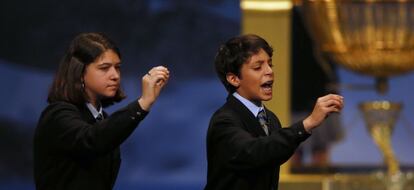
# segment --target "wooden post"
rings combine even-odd
[[[268,41],[274,49],[273,60],[274,67],[275,81],[273,88],[273,96],[272,100],[265,103],[267,107],[273,111],[279,118],[283,126],[287,126],[290,122],[290,116],[291,114],[290,105],[290,42],[291,10],[293,6],[291,0],[241,0],[242,18],[242,33],[246,34],[250,33],[259,35]],[[282,166],[281,170],[281,174],[290,174],[290,166],[289,162]]]

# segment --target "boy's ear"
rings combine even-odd
[[[238,76],[232,73],[228,73],[227,72],[226,77],[227,82],[228,82],[233,86],[236,88],[238,88],[240,84],[240,80]]]

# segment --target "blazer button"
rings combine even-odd
[[[301,131],[299,131],[298,134],[301,135],[304,133]]]
[[[141,112],[136,112],[136,113],[139,117],[141,114]]]
[[[130,119],[135,120],[135,117],[133,116],[130,117],[132,118]]]

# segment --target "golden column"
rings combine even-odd
[[[291,0],[241,0],[242,18],[242,33],[245,34],[251,33],[259,35],[267,40],[271,44],[274,49],[274,53],[273,60],[275,76],[275,84],[273,90],[273,99],[265,104],[267,107],[277,114],[283,126],[287,126],[290,122],[290,42],[290,29],[291,19],[290,15],[292,6]],[[281,174],[286,174],[290,173],[289,163],[282,165]]]

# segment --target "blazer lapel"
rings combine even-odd
[[[80,109],[80,111],[82,115],[82,116],[85,120],[86,121],[90,124],[94,124],[96,121],[96,120],[93,115],[90,111],[86,105],[82,105],[84,106],[78,106],[78,109]]]
[[[248,131],[258,136],[266,136],[266,134],[260,125],[259,121],[257,119],[245,105],[232,95],[227,96],[227,103],[240,117],[247,128]]]
[[[281,126],[279,120],[275,117],[273,116],[272,112],[265,107],[265,108],[267,115],[268,119],[269,123],[268,121],[269,136],[272,132],[272,131],[277,129],[281,128]]]

